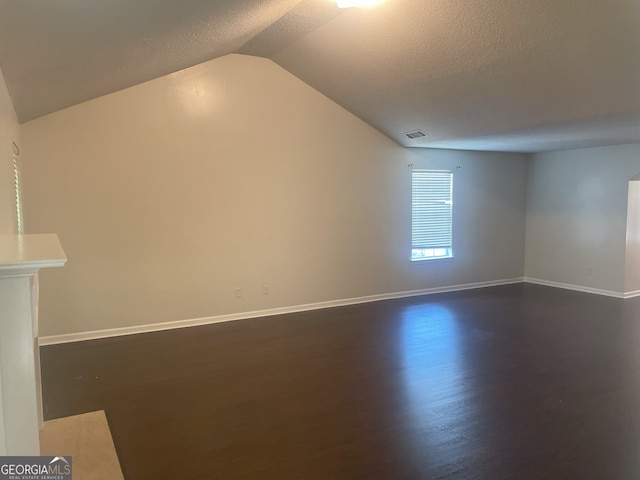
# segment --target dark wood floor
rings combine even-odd
[[[531,285],[515,285],[471,291],[404,299],[163,332],[41,348],[46,419],[105,409],[125,476],[127,480],[188,479],[337,479],[638,480],[640,476],[640,299],[622,300]]]

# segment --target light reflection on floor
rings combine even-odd
[[[454,311],[445,305],[434,303],[407,307],[402,314],[402,323],[400,331],[400,345],[403,373],[404,391],[410,428],[426,453],[437,454],[446,453],[448,447],[468,442],[470,435],[474,436],[473,426],[476,409],[474,397],[464,356],[464,325],[459,322]]]

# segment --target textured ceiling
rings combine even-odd
[[[623,143],[640,142],[640,1],[634,0],[388,0],[375,8],[339,10],[330,0],[186,0],[159,3],[155,0],[19,0],[0,0],[0,61],[19,119],[23,121],[232,52],[268,57],[404,146],[516,151],[539,151]],[[402,132],[423,129],[429,137],[409,141]]]
[[[298,4],[300,0],[177,0],[171,1],[141,0],[0,0],[0,64],[19,119],[24,121],[224,55],[234,52],[252,38],[278,20]]]

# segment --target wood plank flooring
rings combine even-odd
[[[339,479],[628,480],[640,479],[640,299],[622,300],[532,285],[523,284],[381,302],[147,334],[45,347],[41,348],[46,419],[105,409],[125,480],[174,479],[276,479],[335,480]]]

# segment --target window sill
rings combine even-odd
[[[425,258],[417,259],[410,259],[411,263],[431,262],[444,261],[449,261],[454,259],[454,258],[453,254],[452,256],[440,257]]]

